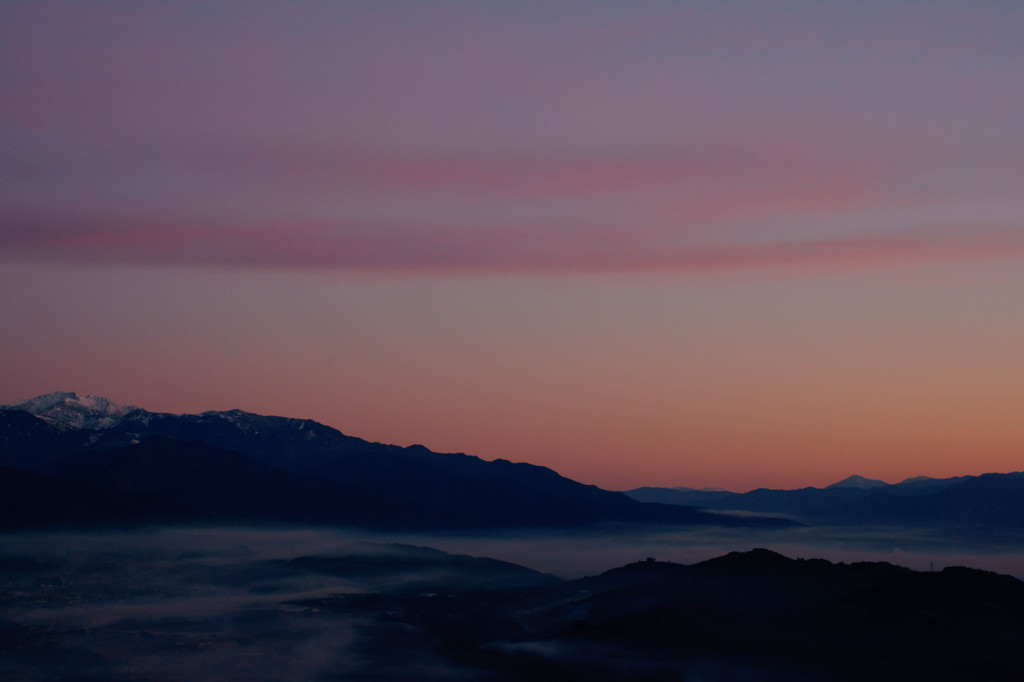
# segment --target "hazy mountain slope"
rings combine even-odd
[[[628,496],[639,501],[656,503],[671,504],[700,507],[715,508],[719,502],[731,500],[738,494],[726,491],[707,491],[689,488],[641,487],[623,492]]]
[[[868,495],[872,489],[845,487],[823,489],[809,488],[790,490],[757,489],[746,493],[714,492],[680,489],[644,488],[625,492],[629,496],[639,500],[703,507],[711,509],[777,514],[814,518],[816,510],[824,506]]]
[[[557,584],[562,582],[559,578],[511,563],[490,558],[453,554],[426,547],[389,543],[357,542],[326,552],[298,557],[289,561],[289,566],[354,581],[375,591],[389,591],[410,593],[505,589]]]
[[[964,479],[953,479],[947,485],[910,488],[901,488],[897,486],[874,490],[864,497],[836,503],[815,510],[815,514],[822,518],[849,523],[889,523],[927,525],[973,526],[994,528],[1024,528],[1024,473],[990,474]]]

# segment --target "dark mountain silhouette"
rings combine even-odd
[[[182,520],[307,522],[397,528],[553,526],[589,524],[603,521],[755,525],[767,522],[734,518],[677,506],[640,503],[623,494],[572,481],[545,467],[500,460],[489,462],[464,454],[435,453],[420,445],[404,447],[368,442],[310,420],[260,416],[236,410],[189,415],[160,414],[118,405],[99,397],[59,392],[0,410],[0,463],[58,479],[155,501],[163,509],[177,509]],[[83,511],[83,518],[105,517],[98,507]],[[134,520],[134,507],[125,507],[124,522]]]
[[[51,464],[47,472],[60,479],[105,488],[118,494],[160,500],[181,511],[183,520],[304,522],[403,528],[563,525],[610,520],[717,521],[716,517],[681,508],[639,504],[621,495],[563,480],[558,485],[531,489],[527,483],[447,473],[441,468],[415,461],[408,469],[401,448],[380,467],[361,460],[347,467],[347,475],[334,477],[302,475],[271,467],[251,457],[196,441],[185,442],[162,436],[152,436],[140,443],[107,451],[86,451]]]
[[[1024,472],[1001,474],[987,474],[967,479],[951,479],[947,485],[914,486],[910,487],[893,486],[873,490],[864,497],[827,505],[815,510],[816,514],[823,518],[848,523],[893,523],[915,525],[975,526],[980,527],[1014,529],[1024,528]]]
[[[310,601],[320,609],[355,614],[382,613],[375,625],[373,647],[397,651],[423,647],[424,641],[475,679],[498,680],[546,679],[627,680],[731,679],[811,681],[879,679],[1016,680],[1024,671],[1018,648],[1024,640],[1024,584],[1011,577],[965,568],[948,568],[936,573],[920,573],[886,563],[834,564],[824,560],[791,559],[760,548],[687,566],[647,559],[596,576],[552,585],[488,592],[460,591],[442,598],[404,593],[335,597]]]
[[[713,508],[720,500],[733,500],[738,493],[721,490],[706,490],[682,487],[672,488],[647,486],[625,491],[628,496],[639,501],[667,504]]]
[[[164,499],[141,495],[116,492],[105,486],[76,481],[71,481],[3,466],[0,470],[0,529],[56,526],[69,527],[91,527],[99,525],[112,525],[119,526],[176,521],[190,518],[189,510]]]
[[[795,490],[758,489],[747,493],[712,492],[667,488],[644,488],[628,491],[628,495],[637,500],[691,506],[720,511],[728,510],[787,515],[811,523],[882,524],[921,526],[952,526],[994,530],[1012,530],[1024,528],[1024,472],[943,479],[915,478],[894,485],[882,484],[833,485],[825,488],[806,488]]]
[[[185,516],[200,519],[307,521],[329,518],[337,505],[338,489],[331,483],[297,475],[270,467],[242,454],[216,448],[198,441],[184,442],[162,436],[152,436],[141,443],[113,450],[81,453],[58,461],[49,468],[49,473],[61,479],[86,483],[121,494],[166,501],[185,511]]]
[[[72,452],[78,452],[88,447],[90,433],[79,431],[62,431],[39,418],[22,410],[0,409],[0,466],[7,466],[25,470],[38,470]]]
[[[852,475],[844,479],[829,485],[825,488],[859,488],[863,489],[880,487],[888,485],[885,481],[873,479],[868,479],[859,475]]]

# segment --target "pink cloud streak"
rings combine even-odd
[[[101,230],[108,222],[123,231],[158,224],[177,225],[178,232],[254,224],[309,226],[315,233],[400,232],[432,252],[444,242],[480,241],[477,230],[509,233],[496,239],[517,249],[559,243],[558,251],[586,251],[602,230],[618,231],[628,225],[632,233],[624,242],[677,240],[682,236],[706,233],[721,221],[813,213],[833,213],[891,202],[912,182],[919,168],[920,147],[908,141],[850,135],[840,140],[812,134],[794,135],[777,130],[703,136],[688,143],[627,152],[605,150],[536,152],[492,150],[469,152],[373,152],[344,146],[184,141],[180,144],[158,143],[142,148],[123,146],[96,158],[88,148],[56,150],[36,159],[12,153],[0,155],[0,177],[24,189],[24,198],[0,201],[12,227],[30,225],[35,229],[78,224]],[[152,179],[141,187],[136,178]]]
[[[95,216],[86,220],[66,214],[35,212],[13,217],[0,230],[0,246],[9,258],[134,265],[291,269],[350,269],[388,271],[491,272],[601,272],[630,271],[703,272],[771,268],[821,268],[891,266],[919,262],[985,259],[1024,256],[1024,228],[1013,226],[991,227],[936,227],[883,235],[860,235],[846,238],[672,246],[661,234],[623,229],[489,227],[469,229],[436,226],[359,223],[266,224],[218,227],[185,221],[164,222],[126,216]]]

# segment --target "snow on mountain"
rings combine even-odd
[[[73,392],[54,392],[0,408],[7,409],[22,410],[42,419],[54,427],[62,430],[87,429],[103,429],[108,428],[119,422],[125,415],[139,409],[130,405],[121,405],[103,397],[91,395],[81,396]]]

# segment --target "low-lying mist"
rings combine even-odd
[[[766,547],[791,557],[820,557],[834,562],[885,561],[922,571],[960,564],[1024,577],[1024,556],[1020,539],[1010,537],[969,540],[938,532],[840,527],[775,530],[658,528],[610,525],[588,529],[467,533],[381,533],[329,528],[173,527],[107,532],[23,532],[0,536],[0,679],[177,680],[361,679],[382,674],[382,665],[400,665],[367,639],[377,626],[362,612],[316,608],[316,601],[334,595],[357,595],[408,589],[426,593],[445,592],[451,585],[497,587],[516,583],[541,584],[554,578],[498,564],[459,561],[414,547],[428,547],[452,554],[494,558],[565,579],[593,575],[647,557],[689,565],[736,550]],[[400,669],[416,669],[422,679],[447,679],[469,673],[425,649],[407,652]]]
[[[831,526],[776,529],[638,526],[622,524],[607,524],[598,526],[566,529],[501,529],[482,532],[385,532],[325,527],[179,526],[107,532],[47,531],[1,534],[0,556],[28,558],[39,561],[80,563],[88,557],[107,558],[130,556],[139,561],[156,560],[184,565],[204,566],[213,573],[245,562],[266,561],[327,552],[358,542],[397,543],[435,548],[446,552],[491,557],[570,579],[597,573],[650,556],[678,563],[695,563],[735,550],[765,547],[795,558],[823,558],[834,562],[885,561],[919,570],[962,564],[1024,578],[1024,539],[1011,533],[979,537],[976,531],[960,535],[949,529]]]

